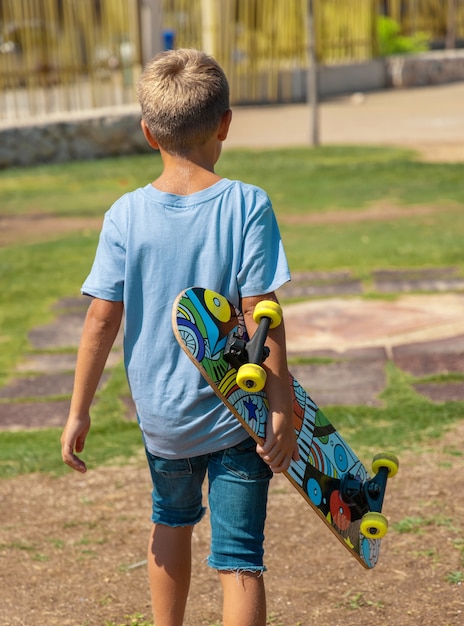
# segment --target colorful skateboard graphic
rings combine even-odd
[[[290,376],[293,393],[293,416],[300,454],[300,462],[293,461],[285,474],[289,480],[351,554],[366,568],[374,568],[379,558],[380,538],[386,533],[388,522],[381,512],[387,477],[395,474],[398,468],[398,460],[392,455],[379,455],[374,459],[373,468],[376,473],[375,478],[370,478],[364,466],[319,408],[294,378]],[[237,344],[249,345],[242,313],[219,294],[202,288],[195,287],[182,291],[173,306],[173,329],[178,342],[220,398],[256,441],[264,440],[268,408],[267,395],[251,382],[237,385],[237,364],[231,365],[224,357],[224,351],[232,336]]]

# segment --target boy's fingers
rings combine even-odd
[[[64,462],[73,469],[81,473],[85,473],[87,469],[85,463],[75,455],[70,456],[72,457],[66,457],[68,458],[63,457]]]
[[[275,473],[279,473],[287,470],[291,462],[292,456],[287,454],[277,446],[275,446],[268,451],[265,446],[258,444],[256,449],[258,453],[261,457],[269,466],[271,470]]]
[[[75,448],[76,452],[81,452],[84,450],[85,442],[85,436],[83,437],[78,437],[76,441]]]
[[[73,450],[73,446],[65,443],[63,443],[62,448],[62,459],[64,462],[66,464],[77,471],[85,473],[87,468],[85,464],[79,457],[75,455]],[[76,446],[76,450],[79,451],[77,445]]]
[[[281,473],[285,471],[289,468],[292,458],[290,455],[280,455],[274,459],[269,465],[273,473]]]

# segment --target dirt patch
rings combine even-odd
[[[89,217],[85,218],[73,217],[66,218],[39,214],[30,215],[12,216],[0,217],[0,247],[12,245],[18,242],[25,243],[34,243],[46,240],[50,240],[67,233],[78,231],[95,230],[100,230],[102,223],[102,218]]]
[[[282,475],[273,478],[266,534],[266,582],[268,597],[269,624],[284,626],[339,626],[369,626],[373,623],[411,626],[436,624],[454,626],[464,623],[464,579],[463,506],[461,496],[464,491],[464,422],[429,449],[402,455],[400,471],[388,487],[385,511],[390,520],[390,530],[382,545],[381,559],[375,571],[364,571],[339,545]],[[0,624],[21,626],[100,626],[130,623],[124,616],[150,613],[145,557],[149,527],[150,481],[141,453],[129,466],[96,469],[83,476],[72,473],[60,478],[34,474],[0,482],[0,541],[2,601],[0,605]],[[221,597],[216,575],[204,563],[209,543],[209,526],[207,518],[196,529],[193,542],[193,576],[185,626],[209,626],[220,623]]]

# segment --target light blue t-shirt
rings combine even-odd
[[[158,191],[151,184],[122,196],[106,213],[93,267],[82,288],[84,294],[111,301],[123,301],[125,310],[124,351],[125,366],[132,395],[135,402],[146,447],[152,454],[166,458],[191,457],[227,448],[245,439],[246,432],[218,398],[178,345],[171,327],[171,311],[175,298],[182,290],[192,286],[204,287],[219,292],[238,306],[240,297],[261,295],[274,290],[291,279],[278,228],[269,198],[263,190],[241,182],[222,179],[211,187],[188,196],[180,196]]]

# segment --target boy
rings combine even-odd
[[[171,305],[179,292],[190,285],[203,286],[221,293],[243,310],[250,337],[256,328],[251,313],[260,299],[275,299],[274,291],[290,277],[271,203],[262,189],[220,177],[213,171],[231,122],[227,78],[213,58],[193,49],[162,52],[147,64],[137,86],[142,112],[141,128],[150,146],[161,153],[164,170],[154,182],[119,199],[106,214],[93,267],[81,290],[92,298],[79,347],[70,413],[62,437],[62,460],[80,473],[86,471],[85,463],[75,454],[82,452],[90,426],[89,409],[104,366],[125,312],[124,354],[127,376],[136,406],[153,483],[153,524],[148,547],[148,569],[155,626],[181,626],[190,582],[192,529],[204,514],[201,498],[202,482],[208,472],[212,535],[209,565],[218,570],[223,590],[223,622],[225,626],[266,626],[266,612],[263,576],[263,535],[269,479],[273,472],[284,471],[298,454],[293,426],[283,324],[270,332],[268,342],[271,352],[264,366],[268,373],[266,387],[270,408],[265,443],[257,447],[235,418],[231,415],[178,346],[171,329]]]

